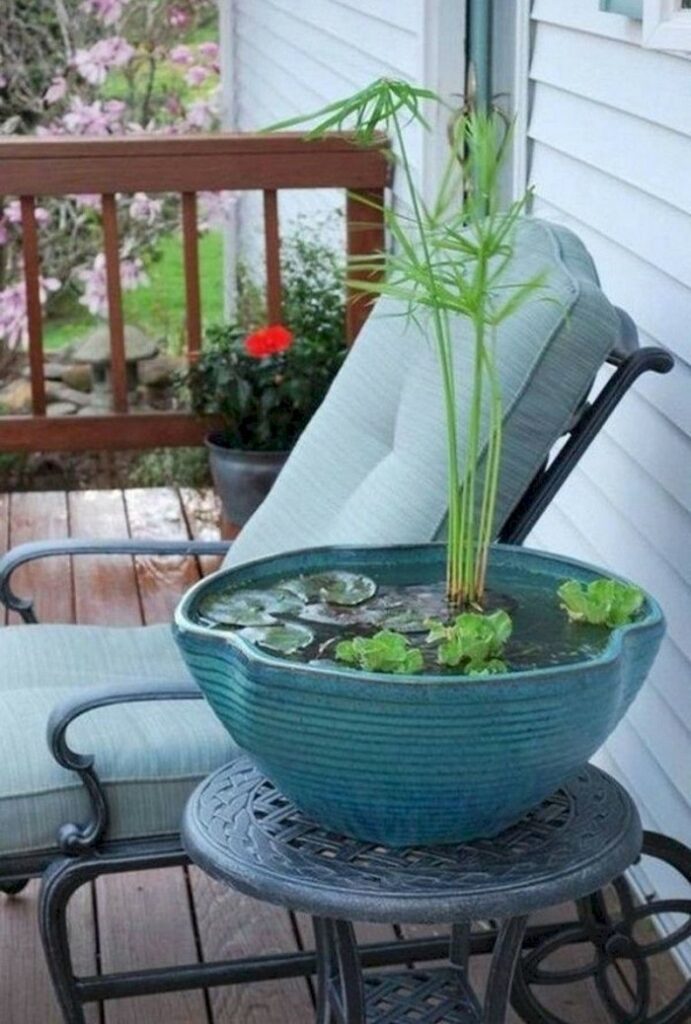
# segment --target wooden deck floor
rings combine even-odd
[[[71,934],[78,972],[91,974],[123,969],[294,950],[312,945],[309,922],[224,889],[192,867],[106,877],[78,892],[71,908]],[[72,536],[193,537],[218,537],[218,509],[211,494],[170,488],[153,490],[28,493],[0,496],[0,550],[31,539]],[[168,621],[180,593],[198,577],[199,568],[189,560],[166,558],[85,558],[55,559],[23,568],[16,590],[38,595],[37,606],[40,620],[123,625]],[[313,1020],[313,994],[307,981],[292,980],[114,1001],[88,1009],[88,1024],[301,1024]],[[4,1024],[61,1024],[43,962],[36,926],[37,882],[15,899],[0,898],[0,1021]],[[588,983],[554,991],[550,1006],[572,1024],[609,1024]],[[392,926],[364,925],[358,928],[363,942],[397,937]],[[486,958],[476,957],[473,970],[480,987],[487,970]],[[210,560],[201,570],[214,567]]]

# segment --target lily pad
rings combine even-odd
[[[323,602],[313,602],[303,606],[299,616],[301,621],[313,622],[334,627],[340,629],[366,625],[370,624],[371,617],[366,611],[352,606],[340,606]]]
[[[295,594],[279,589],[265,590],[251,589],[212,593],[200,603],[199,614],[204,618],[217,624],[231,626],[263,626],[276,624],[276,615],[297,615],[302,611],[303,603]]]
[[[292,623],[278,625],[258,627],[249,627],[240,631],[239,635],[260,647],[275,653],[290,655],[308,646],[314,638],[314,634],[307,627]]]
[[[334,571],[296,577],[282,582],[280,586],[306,601],[317,600],[331,604],[346,606],[357,606],[372,598],[377,590],[377,584],[371,579],[363,575],[342,571]]]
[[[426,613],[417,611],[413,609],[405,610],[394,610],[383,612],[379,620],[380,628],[403,634],[424,633],[429,632],[426,624],[428,617]]]

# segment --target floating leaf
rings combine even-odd
[[[361,625],[368,625],[371,621],[369,615],[361,609],[344,606],[331,605],[321,601],[303,605],[299,617],[303,621],[313,622],[341,628],[351,627]]]
[[[563,607],[572,621],[605,626],[612,629],[626,624],[635,620],[639,614],[645,599],[643,591],[634,585],[609,578],[601,578],[584,585],[575,580],[568,580],[559,587],[557,592]]]
[[[314,638],[314,634],[307,627],[290,623],[278,625],[246,628],[240,631],[239,635],[258,646],[275,653],[290,655],[308,646]]]
[[[413,674],[423,671],[423,655],[419,649],[411,646],[409,640],[402,635],[384,629],[371,637],[357,637],[339,642],[335,653],[336,659],[366,671],[399,674]]]
[[[364,603],[375,595],[377,587],[373,580],[363,575],[342,571],[334,571],[296,577],[282,582],[280,586],[306,601],[317,600],[337,605],[354,606]]]
[[[199,614],[206,619],[218,624],[230,626],[259,626],[276,624],[276,615],[298,615],[302,609],[302,602],[295,594],[279,589],[266,590],[252,589],[230,591],[222,591],[210,595],[200,603]]]
[[[386,611],[378,617],[378,623],[384,629],[394,631],[402,634],[423,633],[428,631],[428,615],[413,609],[409,610],[396,610]]]

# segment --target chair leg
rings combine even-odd
[[[73,968],[67,928],[67,906],[73,893],[94,876],[94,869],[85,868],[78,858],[65,858],[55,862],[47,869],[42,881],[39,904],[39,924],[44,953],[58,1004],[62,1013],[65,1024],[85,1024],[84,1010]]]

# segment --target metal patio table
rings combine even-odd
[[[183,824],[183,841],[191,859],[210,875],[251,896],[312,915],[316,940],[318,989],[317,1022],[351,1024],[503,1024],[529,912],[588,895],[626,870],[640,854],[642,835],[638,813],[625,791],[605,773],[589,765],[550,798],[496,838],[445,846],[392,849],[334,834],[309,820],[263,776],[244,754],[216,772],[198,787],[188,803]],[[443,923],[451,925],[448,966],[379,973],[361,970],[352,921],[403,923]],[[468,981],[471,921],[500,920],[483,1006]]]

